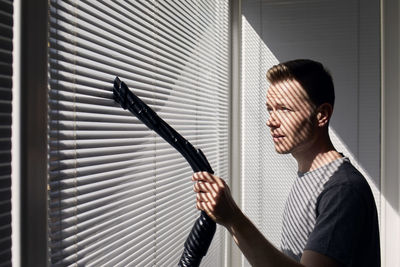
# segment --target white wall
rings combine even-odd
[[[400,100],[400,55],[399,51],[400,43],[400,22],[399,18],[400,12],[400,5],[398,0],[383,0],[382,3],[382,191],[381,204],[382,212],[381,235],[382,257],[382,266],[387,267],[396,266],[400,266],[400,194],[400,143],[399,139],[400,135],[400,110],[399,106]]]
[[[296,164],[290,156],[282,156],[275,153],[266,124],[265,96],[267,87],[265,76],[267,69],[278,62],[299,58],[310,58],[322,62],[332,73],[336,90],[336,104],[331,126],[331,134],[337,148],[351,158],[368,179],[375,195],[378,208],[380,207],[380,83],[380,20],[379,1],[335,0],[316,1],[312,0],[286,1],[270,0],[242,0],[242,117],[243,121],[242,138],[242,180],[242,204],[246,213],[260,229],[275,245],[279,245],[282,212],[285,200],[296,173]]]

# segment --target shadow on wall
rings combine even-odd
[[[319,1],[310,0],[292,1],[264,0],[254,0],[243,1],[242,8],[243,16],[257,33],[265,45],[279,62],[299,58],[309,58],[322,62],[330,71],[334,79],[336,95],[335,109],[331,123],[331,135],[337,149],[351,158],[353,163],[362,171],[369,181],[379,207],[380,183],[380,28],[380,9],[378,0],[370,1],[345,0],[335,1],[331,0]],[[267,69],[259,71],[266,73]]]

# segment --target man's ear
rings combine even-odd
[[[321,104],[317,109],[316,115],[318,126],[321,127],[327,126],[331,117],[333,112],[333,108],[331,104],[327,103],[323,103],[325,104]]]

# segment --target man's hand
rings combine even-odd
[[[233,199],[231,195],[230,190],[224,180],[217,176],[211,174],[207,172],[198,172],[193,175],[192,180],[196,182],[194,185],[194,190],[197,194],[196,201],[197,199],[196,207],[200,210],[205,211],[213,220],[222,225],[228,228],[234,219],[239,209]]]

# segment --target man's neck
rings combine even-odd
[[[292,153],[298,163],[298,171],[303,173],[311,171],[323,166],[333,161],[342,157],[342,155],[336,151],[329,138],[325,142],[319,143],[315,143],[306,149],[302,151]]]

